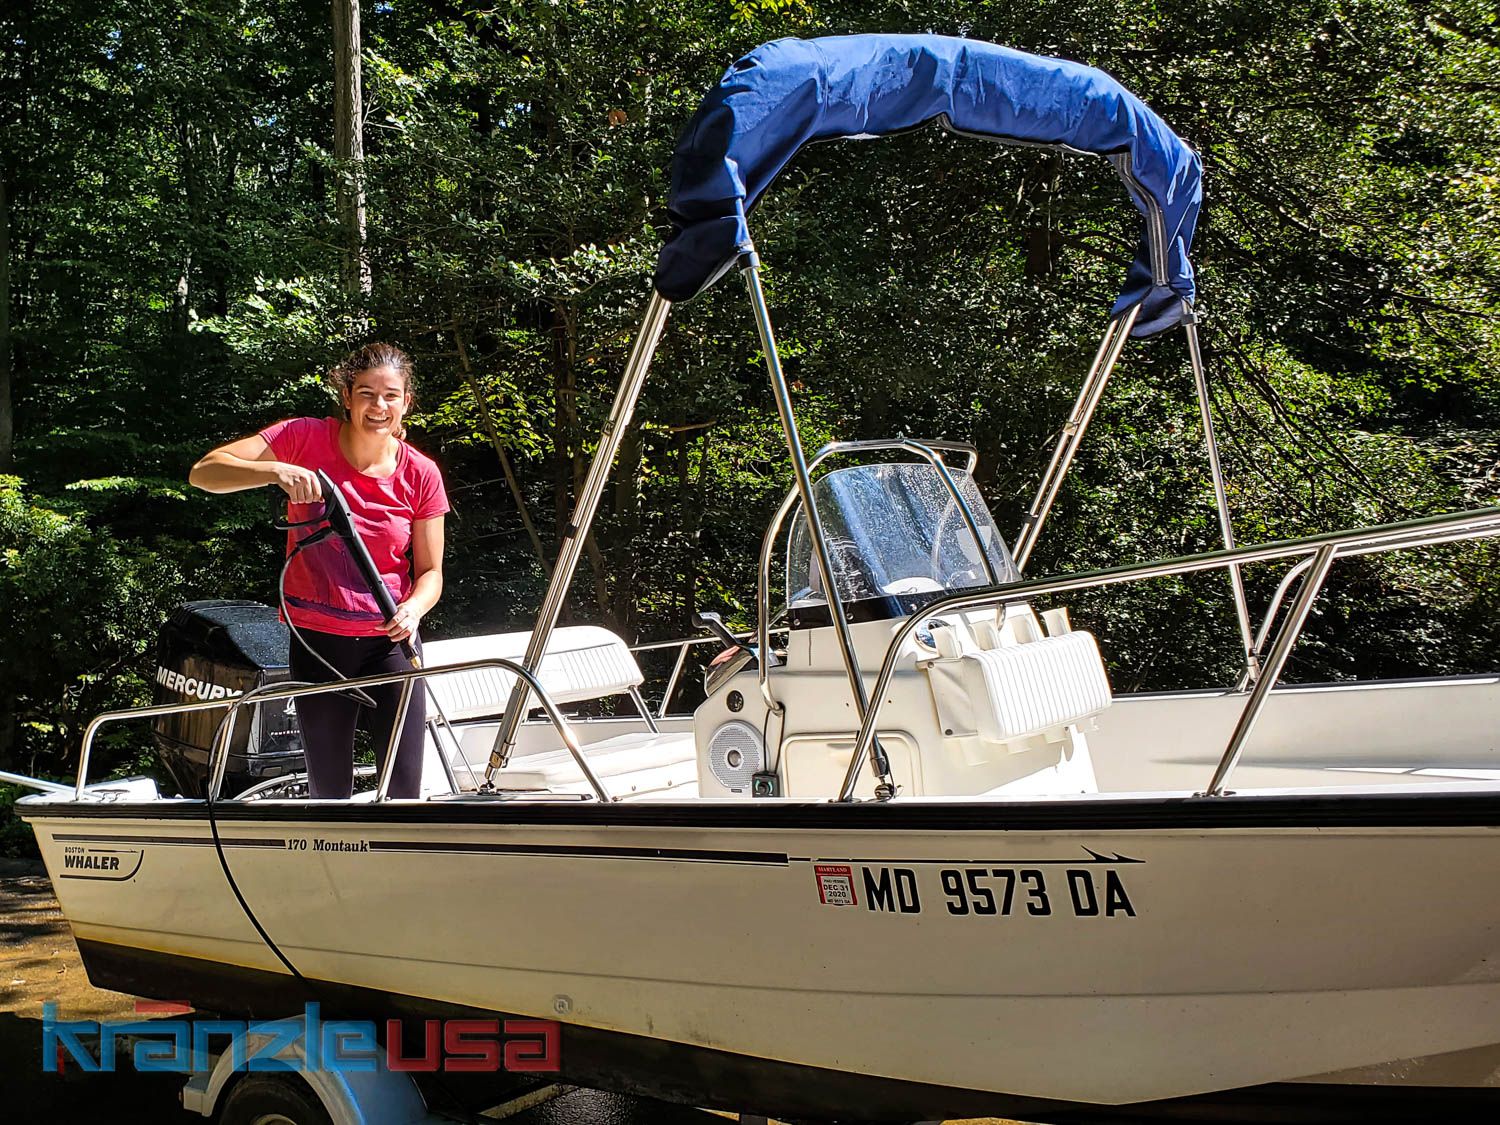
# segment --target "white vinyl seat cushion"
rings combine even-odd
[[[1083,630],[1030,643],[978,651],[967,656],[981,676],[991,707],[981,710],[981,736],[999,742],[1025,737],[1100,713],[1112,703],[1112,694],[1095,639]]]
[[[1085,631],[1075,631],[1026,643],[981,649],[965,645],[953,654],[927,664],[935,700],[944,728],[959,736],[974,736],[991,743],[1009,743],[1048,732],[1099,714],[1112,704],[1112,693],[1095,638]]]
[[[626,642],[605,628],[594,626],[572,626],[554,629],[536,677],[551,700],[558,705],[622,694],[642,685],[644,677]],[[446,717],[453,722],[495,716],[503,711],[517,676],[503,668],[484,668],[426,678],[429,690]],[[432,641],[423,645],[424,664],[428,669],[486,659],[523,660],[531,635],[525,631]]]
[[[697,787],[696,745],[691,732],[656,734],[637,731],[583,746],[585,759],[613,796],[626,797],[635,794]],[[514,757],[508,767],[496,774],[496,784],[503,789],[545,789],[555,792],[591,792],[591,788],[573,756],[565,747]]]

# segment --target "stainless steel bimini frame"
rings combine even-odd
[[[1138,305],[1111,319],[1067,421],[1060,432],[1058,441],[1034,499],[1014,540],[1012,552],[1018,568],[1024,571],[1041,530],[1077,452],[1110,377],[1139,314]]]
[[[1074,460],[1109,379],[1138,316],[1139,304],[1112,318],[1072,410],[1060,434],[1050,462],[1016,538],[1013,551],[1018,569],[1024,570],[1065,477]],[[1225,549],[1234,549],[1235,542],[1210,405],[1210,398],[1193,309],[1184,303],[1184,325],[1222,539]],[[1247,660],[1246,681],[1252,683],[1258,674],[1257,658],[1251,634],[1249,609],[1239,567],[1228,568],[1235,609]]]
[[[862,721],[838,800],[851,801],[865,756],[871,757],[879,709],[906,641],[921,624],[943,614],[1024,602],[1041,597],[1136,581],[1303,556],[1283,581],[1258,634],[1257,647],[1263,644],[1287,590],[1298,575],[1303,575],[1301,586],[1278,633],[1204,795],[1221,795],[1331,568],[1338,559],[1500,535],[1500,506],[1272,543],[1254,547],[1219,550],[1192,556],[1091,571],[1057,578],[1022,581],[986,590],[973,590],[940,599],[906,620],[891,640],[873,689],[875,705]]]
[[[533,693],[600,802],[613,800],[592,768],[568,722],[531,672],[518,662],[503,658],[489,658],[435,667],[413,669],[317,684],[284,683],[259,687],[232,698],[191,703],[158,705],[106,712],[94,717],[84,732],[74,796],[78,801],[84,798],[93,743],[98,730],[109,723],[174,714],[221,709],[227,711],[216,732],[210,756],[209,796],[218,801],[228,763],[228,748],[240,710],[249,705],[393,683],[409,686],[433,676],[495,668],[515,674]],[[380,803],[387,799],[401,727],[394,726],[374,799]],[[458,791],[450,772],[449,782]]]
[[[570,586],[609,473],[665,325],[671,302],[653,290],[595,457],[576,502],[524,661],[528,670],[537,671]],[[1015,544],[1016,565],[1024,569],[1141,309],[1139,302],[1112,317]],[[811,491],[811,468],[803,449],[759,274],[759,258],[752,247],[745,246],[735,265],[746,284],[773,394],[785,434],[795,480],[795,494],[804,506],[815,555],[825,574],[832,575],[827,543]],[[1224,549],[1234,549],[1233,527],[1213,427],[1209,394],[1192,307],[1184,300],[1182,322],[1186,332]],[[1148,258],[1155,287],[1165,288],[1168,278],[1168,246],[1162,210],[1136,178],[1128,152],[1105,156],[1144,213]],[[870,704],[849,633],[846,611],[830,580],[828,605],[856,710],[864,724]],[[509,759],[526,707],[529,685],[518,678],[508,702],[485,775],[487,786]],[[1242,686],[1258,679],[1257,650],[1239,566],[1227,566],[1246,662]],[[1082,154],[1071,146],[1018,141],[968,133],[942,117],[943,126],[954,132],[1001,143]],[[895,793],[882,748],[872,734],[872,746],[882,795]],[[763,660],[761,690],[773,707],[765,682]]]
[[[625,429],[630,424],[649,366],[664,329],[671,302],[653,291],[589,472],[576,502],[523,663],[533,673],[539,664],[570,587]],[[1017,567],[1024,569],[1140,312],[1138,304],[1112,318],[1014,545]],[[839,448],[824,447],[809,464],[804,452],[759,273],[759,260],[752,249],[742,254],[737,267],[745,280],[796,483],[772,527],[778,527],[797,500],[803,504],[817,561],[825,574],[832,574],[830,552],[811,490],[811,471],[827,453],[855,449],[866,443],[835,443]],[[1224,548],[1234,549],[1233,531],[1213,427],[1208,389],[1193,312],[1184,302],[1186,331]],[[870,704],[849,632],[846,609],[830,581],[828,605],[857,713],[863,724]],[[486,786],[510,759],[531,688],[527,679],[518,678],[506,707],[485,774]],[[1238,564],[1227,567],[1247,664],[1242,686],[1252,685],[1259,676],[1258,651]],[[885,755],[876,737],[872,744],[882,794],[895,793]],[[892,446],[920,454],[946,473],[932,450],[946,447],[941,443],[902,442]],[[757,590],[761,645],[768,616],[768,589]],[[1165,278],[1165,251],[1153,242],[1153,271]],[[761,663],[761,690],[769,706],[776,706],[766,686],[765,661]],[[766,572],[769,536],[763,541],[761,571]],[[958,498],[972,529],[973,516]]]
[[[1225,486],[1211,414],[1209,390],[1198,336],[1196,314],[1192,308],[1184,303],[1184,327],[1191,366],[1193,371],[1206,449],[1224,548],[1231,550],[1236,547]],[[1260,675],[1256,650],[1251,636],[1250,615],[1241,571],[1239,565],[1229,565],[1228,571],[1238,624],[1246,655],[1245,677],[1247,682],[1254,682]]]
[[[748,289],[762,348],[786,439],[794,474],[796,492],[802,503],[818,565],[826,579],[827,602],[842,656],[856,712],[862,723],[871,708],[848,625],[847,613],[833,577],[835,573],[821,518],[813,498],[810,472],[797,427],[788,384],[781,366],[768,308],[760,281],[758,258],[752,251],[741,256],[739,267]],[[883,797],[894,796],[896,788],[885,752],[877,736],[870,743],[871,763],[878,777],[877,793]],[[767,660],[764,656],[760,662],[763,670]]]

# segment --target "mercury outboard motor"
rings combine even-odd
[[[184,603],[176,609],[158,635],[154,703],[159,704],[183,703],[233,697],[260,686],[288,679],[289,630],[270,606],[249,600],[205,600]],[[286,699],[256,705],[241,711],[230,747],[221,797],[230,798],[265,780],[305,770],[303,750],[294,710]],[[203,798],[207,789],[210,752],[216,730],[227,712],[212,709],[157,717],[152,728],[162,762],[183,797]]]

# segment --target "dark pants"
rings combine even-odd
[[[327,693],[298,697],[295,706],[303,739],[312,798],[348,798],[352,794],[354,733],[358,723],[371,731],[379,764],[383,766],[403,685],[395,683],[362,689],[377,703],[374,710],[343,693]],[[335,678],[296,638],[300,637],[347,678],[407,670],[410,666],[399,645],[385,637],[345,637],[302,628],[294,632],[290,648],[290,673],[293,680],[322,683]],[[397,750],[397,755],[388,794],[392,798],[416,798],[419,794],[424,746],[425,689],[419,682],[413,686]],[[413,637],[413,645],[420,654],[420,641]]]

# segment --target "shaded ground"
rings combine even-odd
[[[4,1113],[6,1120],[20,1123],[109,1122],[121,1125],[175,1124],[204,1120],[181,1110],[176,1097],[183,1079],[173,1074],[85,1073],[71,1066],[61,1074],[42,1071],[42,1004],[56,1002],[60,1019],[125,1020],[136,1018],[133,997],[97,989],[89,983],[40,861],[0,860],[0,1069],[5,1084]]]

